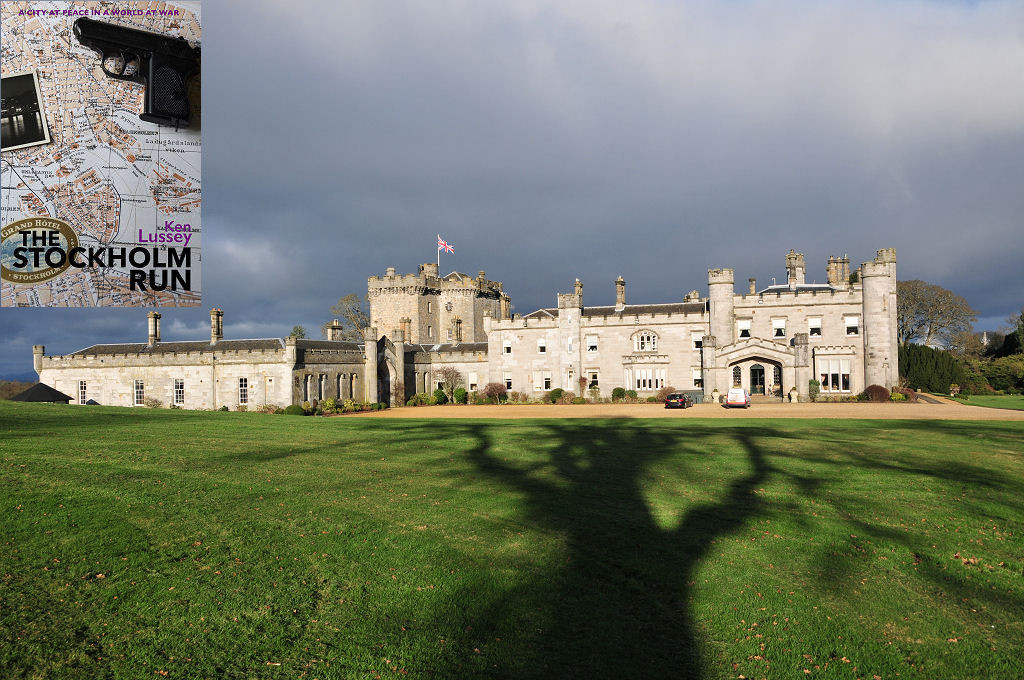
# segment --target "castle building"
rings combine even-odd
[[[707,297],[693,290],[675,304],[627,304],[623,277],[615,280],[615,305],[584,306],[583,285],[577,278],[572,293],[557,294],[557,306],[511,316],[511,303],[500,282],[455,272],[441,278],[436,264],[421,265],[417,274],[397,275],[394,268],[368,279],[370,322],[361,342],[341,341],[341,325],[335,320],[327,329],[327,340],[285,339],[224,340],[222,310],[212,310],[210,341],[161,342],[159,312],[150,312],[147,342],[95,345],[64,356],[47,356],[43,345],[34,346],[34,366],[42,382],[75,397],[75,402],[133,406],[155,399],[162,404],[200,409],[314,402],[330,397],[402,405],[414,393],[433,391],[443,367],[456,368],[470,392],[494,381],[534,397],[556,388],[608,397],[616,386],[648,396],[665,387],[723,393],[731,386],[742,386],[755,395],[783,396],[793,388],[806,398],[810,379],[820,380],[822,395],[855,395],[873,383],[890,387],[898,382],[895,250],[883,249],[851,275],[848,258],[829,257],[825,283],[807,283],[804,255],[791,250],[786,256],[787,282],[759,289],[751,278],[746,292],[736,293],[733,269],[709,269]]]

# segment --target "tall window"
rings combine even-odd
[[[238,380],[238,405],[244,405],[248,404],[248,380],[244,377],[240,377]]]
[[[511,354],[512,348],[511,340],[504,340],[503,343],[503,350],[502,350],[504,354]]]
[[[510,372],[505,372],[503,375],[504,382],[507,389],[512,390],[512,377]]]
[[[546,338],[540,338],[537,342],[537,349],[538,353],[546,353]]]
[[[647,351],[656,351],[657,347],[657,337],[652,331],[642,331],[634,335],[634,351],[640,352]]]
[[[816,337],[821,337],[822,333],[822,320],[820,317],[808,318],[808,329],[809,337],[813,338]]]
[[[648,368],[636,368],[634,371],[635,389],[640,390],[655,390],[665,386],[667,370],[663,368],[656,369]]]
[[[567,351],[570,355],[573,351],[573,339],[570,335],[567,340]]]
[[[703,388],[703,384],[702,373],[701,368],[697,367],[698,368],[692,368],[692,379],[694,388]]]
[[[772,319],[773,337],[778,338],[784,338],[786,335],[786,319]]]
[[[84,405],[87,401],[87,382],[83,380],[79,382],[79,404]]]
[[[782,382],[782,371],[781,366],[775,365],[773,369],[773,384],[777,386],[781,386]]]
[[[184,401],[184,379],[175,379],[173,385],[173,403],[176,405],[183,405]]]
[[[586,335],[587,353],[596,353],[598,350],[598,335]]]
[[[851,361],[847,359],[841,359],[819,358],[817,361],[819,378],[822,392],[851,392],[850,372]]]
[[[478,374],[475,372],[468,372],[468,387],[469,391],[473,391],[477,390],[478,386]]]
[[[748,320],[737,320],[737,328],[738,332],[737,334],[739,338],[747,338],[751,337],[751,320],[747,319]]]
[[[134,380],[134,402],[136,406],[144,406],[145,396],[144,380]]]
[[[693,344],[693,349],[698,349],[702,348],[702,344],[704,332],[702,331],[691,331],[691,340]]]
[[[588,380],[588,389],[594,389],[599,387],[599,376],[598,371],[590,370],[587,372]]]
[[[739,366],[734,366],[732,373],[732,379],[733,385],[737,387],[741,385],[742,375],[741,370]]]
[[[318,400],[323,400],[326,389],[326,382],[327,376],[324,374],[320,374],[318,382]]]
[[[432,327],[433,326],[428,325],[427,328],[427,337],[431,339],[433,338]]]

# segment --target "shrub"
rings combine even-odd
[[[628,399],[635,402],[638,398],[638,393],[634,390],[627,390],[625,394]]]
[[[808,394],[810,402],[815,402],[818,398],[820,394],[820,382],[815,379],[810,379],[808,385]]]
[[[906,395],[900,392],[896,391],[892,391],[890,394],[890,401],[896,402],[899,401],[906,401],[907,399]]]
[[[545,395],[544,401],[554,404],[559,403],[559,401],[562,397],[565,392],[561,387],[553,389]]]
[[[496,382],[492,382],[485,385],[484,390],[484,395],[488,398],[500,403],[506,400],[508,393],[507,389],[503,383]]]
[[[337,412],[337,402],[335,398],[329,397],[322,402],[322,409],[323,413],[328,414],[332,414]]]
[[[567,405],[572,404],[576,397],[575,393],[567,390],[563,390],[560,395],[557,402],[558,404]]]
[[[438,388],[433,391],[433,396],[435,400],[434,403],[439,404],[444,404],[448,402],[447,396],[442,388]]]
[[[906,381],[906,386],[926,391],[947,394],[952,383],[963,385],[969,379],[963,365],[950,352],[916,344],[900,345],[898,355],[900,374]]]
[[[654,401],[664,402],[667,399],[668,395],[673,393],[677,391],[675,387],[669,386],[665,386],[659,390],[656,397]],[[652,401],[650,398],[648,401]]]
[[[454,403],[459,404],[467,404],[467,392],[463,387],[459,387],[454,390]]]
[[[249,407],[245,404],[239,404],[237,407],[237,411],[240,412],[247,412],[248,408]]]
[[[892,389],[892,394],[901,394],[905,400],[911,403],[916,403],[918,400],[917,393],[913,390],[903,387],[897,386]],[[894,401],[899,400],[903,400],[901,399],[894,399]]]
[[[625,388],[621,387],[617,387],[612,390],[612,401],[616,402],[620,401],[625,398],[626,394]]]
[[[572,404],[585,404],[587,403],[587,399],[583,397],[576,397],[572,399]]]
[[[407,402],[407,406],[417,406],[426,405],[430,404],[432,399],[431,395],[424,393],[417,393],[410,398]]]
[[[471,397],[473,405],[480,405],[488,403],[488,399],[484,395],[479,392],[473,392]]]
[[[876,385],[871,385],[866,388],[865,393],[869,401],[876,402],[885,402],[890,400],[890,393],[888,389],[882,386],[875,384]]]
[[[589,389],[590,399],[595,403],[599,402],[600,396],[600,389],[597,387],[593,387]]]
[[[656,403],[665,401],[665,398],[660,398],[657,396],[648,396],[646,401],[649,403]]]
[[[304,401],[301,406],[304,411],[304,412],[308,414],[312,412],[312,407],[309,401]]]
[[[277,405],[264,403],[257,407],[257,412],[265,414],[272,414],[277,412],[281,410]]]
[[[152,408],[159,408],[162,406],[162,402],[160,400],[153,397],[148,397],[144,399],[144,403],[145,407]]]

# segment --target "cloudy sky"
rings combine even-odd
[[[550,305],[580,277],[587,305],[613,303],[615,276],[625,277],[632,303],[678,301],[691,288],[705,293],[708,267],[734,267],[739,292],[753,276],[763,285],[785,276],[784,255],[791,247],[807,255],[808,278],[824,282],[827,257],[848,254],[855,267],[882,247],[896,247],[900,279],[923,279],[962,294],[980,313],[978,328],[996,328],[1024,303],[1024,2],[987,1],[753,0],[715,1],[617,0],[482,0],[275,2],[205,2],[203,9],[203,308],[163,311],[163,340],[208,338],[210,306],[225,309],[225,337],[280,337],[300,323],[315,333],[341,294],[366,291],[366,278],[393,266],[403,273],[435,259],[438,232],[457,248],[440,265],[503,281],[518,313]],[[146,341],[145,310],[0,310],[0,377],[31,377],[31,344],[46,344],[48,353],[65,353],[97,342]]]

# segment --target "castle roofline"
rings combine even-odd
[[[702,314],[705,310],[705,304],[701,302],[691,303],[640,304],[626,305],[620,309],[615,306],[604,306],[584,307],[582,313],[584,317],[638,314],[681,314],[693,313]]]
[[[757,292],[757,294],[781,292],[797,292],[820,291],[832,291],[838,289],[827,283],[808,283],[792,286],[785,284],[775,284]]]
[[[278,350],[283,348],[282,342],[277,338],[261,339],[220,340],[215,344],[211,344],[207,341],[193,341],[159,342],[151,346],[145,343],[98,344],[70,353],[64,356],[83,355],[144,354],[156,354],[207,351],[225,351]]]
[[[488,342],[474,342],[472,343],[451,343],[427,344],[416,344],[406,345],[407,348],[415,348],[419,351],[424,352],[488,352]]]

